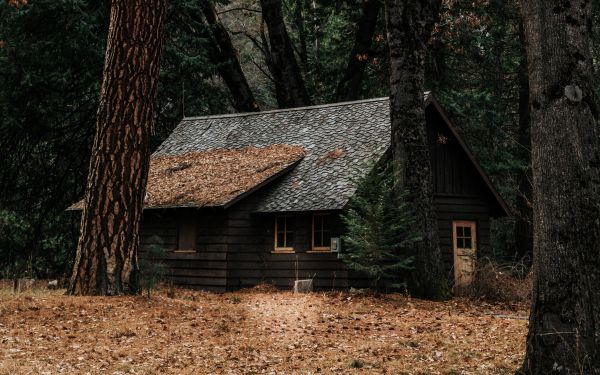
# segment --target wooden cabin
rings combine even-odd
[[[370,280],[346,268],[337,255],[344,250],[344,227],[339,216],[355,191],[355,179],[367,173],[372,161],[382,158],[390,146],[389,102],[387,98],[254,113],[185,118],[153,155],[141,235],[141,257],[149,246],[162,246],[167,252],[165,261],[169,268],[169,275],[176,284],[213,291],[227,291],[267,283],[283,288],[292,288],[295,279],[313,278],[315,288],[324,289],[370,286]],[[427,127],[434,174],[435,200],[443,260],[450,282],[459,287],[471,282],[475,257],[491,255],[490,218],[509,215],[509,209],[475,159],[434,97],[426,93]]]

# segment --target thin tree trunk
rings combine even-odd
[[[313,59],[315,62],[314,67],[315,73],[319,74],[320,68],[320,61],[321,63],[320,54],[320,43],[321,31],[318,13],[317,11],[318,7],[316,0],[311,0],[311,8],[313,29],[314,47]]]
[[[344,74],[338,85],[336,92],[336,99],[339,101],[348,101],[358,99],[365,69],[372,54],[372,41],[381,7],[381,0],[366,0],[363,5],[363,12],[358,24],[357,30],[355,36],[355,42],[349,57],[347,66]]]
[[[227,31],[221,22],[218,16],[213,1],[205,0],[202,4],[203,13],[207,23],[210,28],[210,36],[212,47],[211,58],[217,67],[220,75],[229,89],[233,99],[233,107],[240,112],[250,112],[259,111],[259,107],[255,99],[239,61],[236,50]]]
[[[528,374],[591,374],[600,373],[600,226],[600,132],[598,126],[598,109],[594,91],[592,49],[592,6],[590,0],[568,1],[521,0],[527,48],[530,93],[534,211],[534,288],[527,343],[527,350],[522,372]]]
[[[149,142],[155,118],[154,110],[163,40],[163,25],[167,0],[113,0],[111,7],[110,24],[95,138],[93,146],[81,224],[81,229],[75,262],[68,290],[68,294],[87,295],[114,295],[137,292],[136,274],[139,231],[148,172]]]
[[[427,138],[424,105],[424,68],[427,40],[423,37],[430,35],[434,22],[437,6],[432,6],[431,1],[386,0],[386,20],[390,53],[391,74],[390,79],[390,102],[392,133],[391,138],[397,188],[406,190],[417,218],[417,227],[421,229],[422,238],[416,246],[416,290],[422,296],[428,298],[446,298],[448,292],[442,270],[441,257],[438,235],[438,227],[433,206],[433,190],[431,160]]]
[[[532,199],[531,152],[527,150],[531,148],[530,122],[529,101],[529,86],[528,81],[524,31],[521,22],[519,33],[519,37],[523,46],[522,51],[521,62],[519,68],[519,106],[518,151],[517,156],[526,163],[526,167],[520,171],[518,178],[518,190],[516,200],[516,206],[517,216],[515,226],[515,238],[516,256],[519,261],[525,262],[527,266],[531,265],[533,253],[533,214]]]
[[[299,66],[297,62],[291,42],[284,21],[281,1],[277,0],[261,0],[262,15],[268,29],[270,50],[266,60],[274,82],[277,100],[279,108],[286,108],[310,105],[310,101]]]
[[[306,71],[308,60],[307,46],[306,37],[306,31],[304,10],[304,6],[305,0],[296,0],[294,10],[294,21],[298,34],[299,41],[300,45],[299,57],[304,70]]]

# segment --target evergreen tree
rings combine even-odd
[[[163,24],[167,7],[166,0],[136,0],[132,2],[113,0],[111,4],[110,23],[95,137],[93,145],[81,222],[81,229],[73,271],[67,293],[75,295],[114,295],[136,292],[137,251],[139,244],[139,232],[149,165],[150,141],[155,119],[155,104],[163,43]],[[130,40],[139,41],[139,49],[131,49]]]
[[[393,178],[390,166],[387,162],[384,166],[375,166],[368,175],[358,181],[356,194],[350,200],[348,211],[341,217],[347,228],[347,235],[343,237],[344,245],[344,250],[341,256],[343,261],[351,268],[357,271],[363,272],[372,277],[376,288],[381,286],[390,287],[399,287],[407,274],[401,272],[412,269],[413,260],[412,249],[416,242],[420,240],[419,232],[415,228],[416,220],[410,206],[405,200],[405,194],[398,195],[395,191],[393,184]]]
[[[3,156],[0,160],[0,229],[11,233],[11,242],[0,240],[0,257],[1,271],[17,275],[31,269],[33,277],[57,277],[69,272],[77,239],[79,215],[64,210],[83,195],[98,102],[108,27],[109,3],[86,0],[38,0],[16,7],[0,1],[0,150]],[[226,89],[214,78],[218,70],[207,55],[207,40],[190,34],[184,26],[190,24],[189,15],[193,9],[200,11],[198,0],[174,0],[169,2],[167,18],[165,48],[162,61],[157,102],[156,124],[151,149],[157,146],[172,130],[182,117],[184,95],[186,114],[222,113],[227,111],[229,100]],[[199,29],[203,24],[193,24]]]
[[[162,261],[167,254],[166,250],[161,245],[152,245],[147,250],[139,262],[139,279],[138,283],[141,290],[145,290],[149,299],[151,296],[151,291],[161,282],[162,282],[167,272],[167,265]]]

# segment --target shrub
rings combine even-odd
[[[166,273],[166,266],[162,261],[167,253],[161,245],[151,245],[144,255],[145,256],[139,260],[139,287],[143,290],[147,290],[147,297],[150,298],[152,290],[163,280]]]
[[[71,237],[64,230],[65,225],[63,216],[56,217],[56,220],[41,227],[40,220],[40,214],[36,212],[19,212],[0,208],[0,278],[17,278],[21,277],[48,278],[57,278],[63,276],[70,271],[74,244]]]
[[[528,269],[521,262],[501,264],[488,260],[480,260],[476,270],[475,278],[471,288],[471,295],[475,297],[497,302],[526,302],[531,299],[532,287],[532,273],[524,274],[522,269]]]
[[[359,359],[354,359],[349,363],[349,367],[352,368],[358,369],[363,368],[365,364],[364,361],[363,361]]]
[[[351,198],[347,212],[342,215],[342,219],[347,228],[347,234],[343,237],[344,245],[344,251],[340,255],[341,259],[352,269],[363,272],[372,278],[376,289],[381,286],[397,288],[405,286],[406,272],[401,271],[411,270],[414,258],[411,253],[414,244],[420,238],[418,233],[415,229],[415,216],[405,199],[406,193],[398,194],[394,188],[390,162],[383,165],[374,165],[368,175],[358,181],[355,195]]]

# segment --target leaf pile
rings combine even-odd
[[[48,373],[137,374],[163,373],[182,374],[295,374],[299,373],[428,374],[487,374],[514,373],[523,359],[527,321],[515,318],[527,313],[465,299],[442,302],[428,302],[395,295],[379,298],[342,293],[297,295],[287,292],[264,292],[255,290],[237,293],[215,294],[177,289],[176,298],[171,299],[161,294],[151,300],[141,297],[68,297],[57,294],[14,297],[0,294],[0,374]]]

